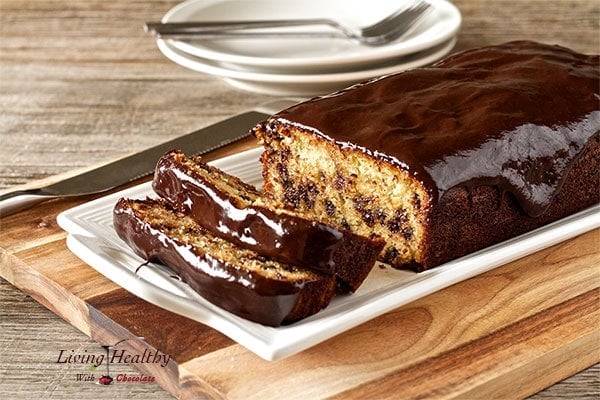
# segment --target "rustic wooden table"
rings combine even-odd
[[[267,96],[239,91],[213,77],[187,70],[168,61],[159,53],[154,42],[142,29],[143,22],[158,19],[178,1],[174,0],[117,0],[110,2],[97,0],[1,0],[0,9],[0,189],[102,162],[157,144],[271,99]],[[5,281],[0,278],[0,398],[108,398],[139,398],[150,399],[171,398],[157,384],[117,385],[110,392],[96,385],[83,385],[71,378],[79,370],[74,366],[56,364],[59,349],[72,349],[83,351],[93,345],[91,340]],[[600,49],[600,3],[596,0],[497,0],[455,0],[463,15],[463,25],[458,37],[457,50],[517,39],[530,39],[559,44],[587,53],[598,53]],[[598,398],[600,394],[600,370],[596,365],[533,396],[538,399],[551,398]],[[122,372],[136,374],[132,367]]]

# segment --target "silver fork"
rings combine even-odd
[[[337,38],[348,38],[370,46],[379,46],[395,40],[410,32],[432,9],[428,2],[420,0],[398,10],[381,20],[369,26],[357,29],[350,28],[330,19],[306,19],[227,21],[188,22],[173,22],[169,23],[149,22],[144,25],[145,30],[158,38],[173,38],[178,39],[201,38],[248,38],[252,37],[271,38],[291,37],[312,38],[318,37]],[[295,29],[295,27],[313,27],[307,30]],[[293,28],[285,30],[277,28]]]

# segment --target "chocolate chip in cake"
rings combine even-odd
[[[282,263],[281,265],[280,263],[280,268],[291,273],[295,273],[299,270],[294,266],[289,264],[286,264]]]
[[[247,195],[243,193],[241,194],[239,194],[242,199],[249,202],[253,202],[254,200],[254,199]]]
[[[413,237],[413,229],[407,226],[404,226],[401,231],[403,237],[408,241],[412,239]]]
[[[257,254],[255,258],[257,260],[261,262],[265,262],[267,261],[267,257],[263,256],[264,255]]]
[[[414,206],[418,211],[421,207],[421,199],[418,193],[415,192],[413,195],[413,199],[412,200]]]
[[[315,203],[315,197],[319,194],[319,190],[317,186],[313,183],[309,181],[309,182],[300,185],[298,189],[300,196],[301,201],[309,208],[313,208]]]
[[[344,187],[346,183],[346,182],[343,176],[338,172],[333,182],[333,185],[336,190],[342,190]]]
[[[326,199],[324,202],[326,214],[329,216],[334,216],[337,210],[337,209],[335,205],[330,199]]]
[[[290,150],[287,148],[282,148],[279,153],[279,159],[277,163],[276,164],[276,170],[279,175],[280,176],[285,178],[289,177],[289,172],[287,167],[290,154]]]
[[[343,219],[341,223],[342,228],[346,229],[347,230],[351,230],[351,226],[350,225],[346,219]]]
[[[393,218],[389,220],[386,224],[390,232],[395,233],[399,232],[408,225],[408,220],[406,210],[400,209],[395,211]]]
[[[362,220],[370,227],[374,226],[376,223],[381,224],[386,220],[386,214],[384,210],[378,209],[364,209],[360,211]]]
[[[293,185],[293,182],[289,180],[286,180],[282,182],[284,189],[284,199],[287,204],[294,208],[299,207],[300,203],[300,195],[298,191]]]
[[[374,226],[376,219],[376,211],[372,210],[369,206],[373,203],[374,199],[371,197],[364,196],[360,196],[353,199],[353,206],[356,211],[360,214],[362,220],[370,227]]]
[[[384,255],[384,262],[391,263],[397,258],[399,254],[398,250],[394,247],[391,247],[387,249]]]
[[[386,212],[382,209],[376,209],[374,213],[376,218],[377,222],[381,224],[384,223],[387,218],[387,216]]]

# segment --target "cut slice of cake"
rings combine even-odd
[[[222,239],[212,235],[201,227],[191,217],[174,210],[162,201],[120,199],[114,209],[113,219],[116,232],[139,256],[147,260],[160,262],[171,268],[193,289],[210,302],[241,317],[270,326],[278,326],[296,321],[316,313],[328,305],[335,294],[335,280],[333,276],[271,260],[252,251],[240,248]]]
[[[384,245],[383,239],[370,234],[370,239],[317,221],[292,212],[270,207],[262,203],[260,193],[252,186],[214,167],[203,163],[199,158],[191,159],[180,151],[174,150],[165,154],[157,164],[153,184],[153,190],[175,208],[189,215],[207,230],[218,236],[239,246],[275,260],[305,267],[336,276],[342,292],[355,291],[368,275]]]
[[[598,56],[580,54],[566,48],[525,41],[519,41],[457,53],[428,68],[420,68],[372,80],[329,95],[315,98],[283,110],[257,126],[254,131],[265,148],[262,158],[265,196],[274,207],[285,207],[361,235],[377,234],[387,241],[379,259],[394,266],[423,270],[504,240],[581,210],[599,202],[600,150],[598,139],[600,128],[600,68]]]

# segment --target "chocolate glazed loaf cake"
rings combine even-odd
[[[260,194],[255,188],[216,168],[201,162],[199,158],[191,159],[181,152],[175,150],[166,153],[157,164],[153,184],[153,190],[175,208],[189,215],[208,231],[243,248],[247,248],[272,259],[305,267],[336,276],[339,282],[338,290],[342,292],[355,291],[371,271],[385,243],[381,237],[368,238],[321,223],[281,209],[274,209],[262,204]]]
[[[241,317],[267,325],[277,326],[299,320],[315,313],[327,306],[335,294],[335,280],[332,275],[323,274],[270,260],[251,251],[240,248],[207,232],[188,216],[172,209],[161,200],[136,200],[120,199],[114,208],[113,221],[116,232],[139,256],[147,260],[160,262],[170,267],[193,289],[209,301]]]
[[[312,99],[278,113],[253,130],[266,149],[262,156],[264,182],[263,191],[273,204],[310,214],[328,223],[365,235],[375,233],[385,238],[387,243],[379,258],[395,266],[423,270],[522,233],[581,210],[599,202],[600,131],[599,59],[598,55],[583,55],[562,47],[520,41],[471,50],[453,55],[428,68],[416,69],[366,82],[327,96]]]

